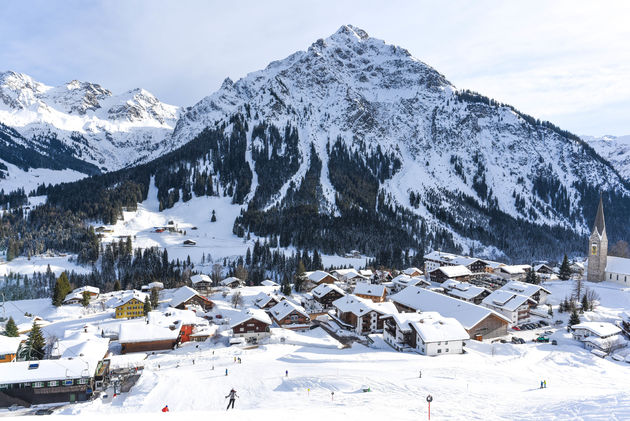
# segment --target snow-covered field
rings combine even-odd
[[[77,256],[69,255],[64,256],[34,256],[29,259],[25,257],[16,258],[8,262],[0,262],[0,276],[4,276],[10,273],[30,275],[36,272],[46,273],[48,266],[50,266],[52,272],[58,276],[64,271],[82,273],[88,273],[92,270],[88,267],[78,265],[74,262],[68,260]]]
[[[105,235],[103,242],[115,241],[124,236],[132,236],[134,248],[139,247],[144,248],[155,247],[166,248],[170,259],[186,260],[189,255],[197,270],[207,273],[211,272],[213,263],[222,263],[224,258],[232,258],[245,255],[248,247],[252,249],[257,236],[252,236],[249,241],[232,233],[235,219],[240,213],[243,206],[231,203],[231,197],[195,197],[187,202],[180,201],[171,208],[160,212],[157,197],[157,189],[152,182],[146,201],[138,205],[137,211],[124,213],[124,219],[111,226],[106,227],[114,231]],[[321,255],[324,266],[337,266],[348,265],[358,268],[365,266],[367,257],[355,258],[347,258],[339,256]],[[185,235],[181,233],[165,231],[160,233],[155,232],[155,228],[168,226],[171,220],[178,231],[185,231]],[[195,241],[197,245],[189,246],[182,244],[187,239]],[[210,222],[213,209],[217,218],[216,222]],[[290,247],[284,249],[288,255],[296,250]],[[200,264],[204,255],[206,265]]]
[[[139,381],[130,392],[106,399],[66,406],[57,413],[65,415],[74,414],[96,419],[118,417],[141,419],[157,416],[173,419],[208,418],[250,420],[298,419],[303,420],[372,419],[412,420],[427,419],[426,395],[432,395],[431,418],[437,420],[630,420],[630,389],[626,388],[630,365],[610,358],[602,359],[585,350],[564,328],[551,328],[558,345],[529,343],[519,345],[469,341],[466,354],[432,357],[396,352],[376,336],[372,347],[355,344],[350,348],[345,348],[319,328],[301,333],[274,328],[271,343],[252,349],[225,346],[222,342],[188,343],[174,351],[149,356],[143,361],[145,369]],[[59,334],[65,329],[73,329],[88,323],[113,326],[121,321],[111,319],[111,313],[84,314],[78,305],[54,309],[48,301],[32,300],[14,303],[22,310],[35,311],[39,305],[41,315],[53,323],[44,328],[46,334]],[[594,284],[584,283],[600,295],[600,304],[596,311],[581,315],[582,320],[616,320],[622,311],[630,309],[630,290],[610,283]],[[572,282],[553,281],[544,285],[553,292],[551,303],[559,302],[574,287]],[[211,297],[217,304],[216,312],[229,319],[235,310],[230,307],[228,298],[218,293]],[[235,410],[225,415],[226,395],[234,387],[239,395]],[[254,295],[270,287],[242,288],[245,306],[249,306]],[[144,354],[133,354],[122,358],[138,361]],[[170,414],[159,413],[164,404],[170,406]],[[566,319],[569,315],[556,313],[553,319]],[[541,380],[547,381],[547,389],[539,388]],[[536,332],[512,332],[521,336]],[[235,357],[241,357],[242,364],[234,363]]]

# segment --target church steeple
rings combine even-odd
[[[597,232],[601,237],[605,232],[605,221],[604,217],[603,204],[602,197],[600,194],[600,199],[598,208],[597,212],[593,229],[593,231],[597,230]]]
[[[608,241],[606,233],[603,205],[603,201],[601,195],[593,229],[589,240],[588,263],[587,276],[587,280],[593,282],[602,282],[605,278],[605,273],[607,265],[607,251]]]

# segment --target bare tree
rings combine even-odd
[[[589,288],[587,288],[585,292],[586,298],[588,302],[591,311],[595,309],[595,302],[599,302],[600,298],[599,294],[594,290]]]
[[[234,308],[238,307],[243,305],[243,299],[240,291],[238,291],[234,293],[231,298],[231,302]]]
[[[221,264],[217,263],[212,266],[212,268],[211,277],[213,282],[213,286],[217,286],[219,281],[222,279],[223,266]]]
[[[577,277],[573,288],[573,300],[579,301],[581,299],[582,295],[583,286],[582,277]]]
[[[620,240],[611,246],[608,254],[611,256],[621,257],[626,258],[630,258],[630,247],[629,245],[626,241]]]

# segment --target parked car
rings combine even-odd
[[[556,341],[555,339],[551,341],[552,346],[553,345],[557,345],[557,339]]]
[[[542,319],[539,323],[543,326],[549,326],[549,323],[543,320]]]
[[[549,342],[549,338],[542,336],[540,336],[536,338],[535,341],[541,343],[547,343]]]
[[[525,344],[525,340],[522,338],[518,338],[520,343],[521,344]]]
[[[544,332],[545,335],[549,335],[553,334],[553,331],[548,330]]]
[[[51,409],[38,409],[35,413],[35,415],[49,415],[53,414],[54,411]]]
[[[517,326],[512,326],[512,329],[518,331],[522,330]]]
[[[563,321],[561,320],[557,320],[553,323],[556,325],[562,325],[563,323]]]
[[[519,339],[521,338],[513,337],[512,336],[511,341],[514,344],[519,344],[521,343]]]

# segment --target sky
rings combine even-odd
[[[405,48],[413,55],[436,69],[458,88],[474,90],[580,135],[629,135],[630,129],[630,1],[539,1],[515,2],[497,1],[349,1],[194,1],[128,0],[82,1],[24,1],[0,2],[0,71],[11,70],[27,74],[48,85],[58,85],[74,79],[98,83],[117,94],[138,87],[145,88],[163,101],[175,105],[190,106],[219,88],[226,76],[236,80],[246,75],[334,33],[342,24],[351,24],[363,29],[371,36]]]

